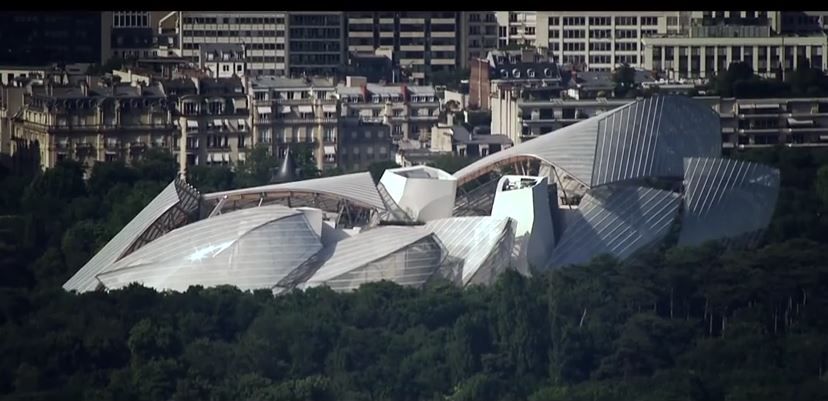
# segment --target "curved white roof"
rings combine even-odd
[[[697,158],[688,158],[684,160],[685,176],[685,206],[682,219],[682,226],[679,238],[679,245],[698,245],[709,240],[729,237],[732,238],[763,230],[769,224],[775,209],[780,183],[779,170],[756,163],[729,159]]]
[[[706,105],[683,96],[656,96],[640,100],[485,157],[458,171],[454,175],[462,182],[514,158],[529,157],[541,160],[556,167],[586,186],[590,187],[642,177],[680,177],[682,170],[681,158],[692,156],[717,157],[721,153],[719,116]]]
[[[63,285],[64,290],[83,292],[95,290],[99,284],[95,277],[120,258],[135,245],[136,241],[143,236],[158,221],[168,212],[181,204],[185,212],[194,211],[198,206],[197,202],[187,202],[182,205],[182,201],[193,201],[194,197],[187,191],[180,187],[186,187],[186,183],[174,180],[146,206],[100,250],[74,275]],[[189,196],[193,199],[185,199]]]
[[[326,255],[324,264],[306,282],[304,287],[326,285],[336,290],[345,290],[356,289],[362,284],[375,281],[388,280],[403,285],[422,285],[438,270],[446,253],[431,231],[419,227],[397,226],[380,226],[335,243],[322,252]]]
[[[317,193],[350,200],[375,209],[382,210],[386,208],[379,194],[371,176],[368,172],[357,173],[338,176],[320,178],[234,190],[212,193],[204,195],[205,200],[217,200],[226,196],[231,197],[264,193],[279,193],[298,192]]]
[[[221,285],[234,285],[242,290],[253,289],[271,289],[283,278],[320,250],[322,246],[319,237],[308,221],[304,213],[278,205],[272,205],[235,211],[197,222],[173,231],[122,259],[96,276],[107,289],[119,288],[135,282],[160,290],[172,290],[183,291],[192,285],[212,286]]]

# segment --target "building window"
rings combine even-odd
[[[590,32],[590,38],[593,39],[608,39],[612,37],[612,30],[608,29],[591,29]]]
[[[618,29],[615,33],[615,38],[618,39],[633,38],[637,38],[638,34],[637,30],[631,29]]]
[[[548,25],[551,26],[556,26],[560,25],[560,21],[559,17],[549,17],[548,20]]]
[[[589,25],[607,26],[611,25],[611,17],[589,17]]]
[[[585,17],[564,17],[563,20],[563,25],[566,26],[580,26],[585,25],[586,20]]]
[[[610,42],[590,42],[589,45],[589,50],[592,51],[611,51],[612,49],[612,43]]]
[[[641,20],[641,24],[647,26],[653,26],[658,24],[658,18],[656,17],[642,17]]]
[[[637,25],[637,18],[636,16],[628,17],[624,17],[616,16],[615,19],[615,24],[618,25],[628,26],[633,25]]]

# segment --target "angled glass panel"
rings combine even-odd
[[[197,197],[197,192],[188,186],[187,196],[181,197],[182,192],[179,187],[185,184],[175,179],[142,210],[76,273],[63,286],[64,290],[83,292],[92,291],[98,288],[99,282],[95,277],[102,272],[127,253],[156,238],[172,228],[165,226],[156,233],[153,229],[159,222],[181,203],[181,212],[188,213],[198,209],[198,202],[192,202],[192,198]]]
[[[380,259],[362,265],[345,273],[325,281],[325,285],[337,291],[350,291],[359,288],[362,284],[387,280],[405,286],[422,286],[438,271],[444,256],[444,250],[439,243],[432,236],[428,236],[404,247],[397,251]]]
[[[443,257],[446,253],[439,240],[428,230],[418,227],[388,226],[379,226],[327,246],[320,253],[319,258],[323,259],[322,265],[316,270],[302,287],[309,287],[323,285],[342,276],[351,277],[346,280],[360,281],[353,277],[346,275],[376,261],[396,253],[413,244],[425,239],[430,239],[440,250],[439,254],[440,258],[435,265],[431,267],[433,273],[439,268]],[[402,284],[412,281],[409,275],[420,277],[414,265],[410,268],[403,266],[380,264],[362,271],[363,277],[378,277],[378,275]],[[376,266],[391,266],[392,272],[387,275],[376,272]],[[333,287],[344,289],[350,288],[350,284],[344,284],[340,283]]]
[[[741,237],[756,239],[758,237],[749,234],[764,230],[769,224],[774,212],[779,190],[780,178],[778,170],[761,164],[730,159],[688,158],[684,160],[685,178],[685,204],[679,237],[679,245],[686,246],[698,245],[710,240]]]
[[[231,198],[247,195],[254,195],[265,193],[286,193],[295,192],[318,193],[350,200],[364,206],[381,210],[385,207],[369,172],[362,172],[338,176],[321,178],[248,188],[236,190],[212,193],[204,195],[205,199],[216,201],[226,196]]]
[[[603,254],[609,254],[621,259],[628,257],[638,250],[665,237],[677,215],[680,199],[678,195],[672,192],[649,188],[625,186],[603,186],[589,191],[583,199],[576,215],[567,217],[567,227],[560,242],[555,248],[548,266],[552,268],[588,262],[594,257]]]
[[[514,236],[509,218],[480,216],[481,217],[456,217],[436,220],[426,223],[425,228],[435,233],[447,250],[449,258],[455,258],[462,262],[462,272],[459,284],[464,285],[468,284],[471,280],[491,257],[502,247],[504,241],[509,242],[514,241],[507,234],[511,232]],[[510,250],[506,250],[507,259],[502,268],[506,269],[509,265]],[[485,268],[501,267],[488,264]]]
[[[304,214],[281,206],[267,206],[233,212],[195,223],[172,232],[115,264],[112,269],[97,277],[108,289],[119,288],[135,282],[160,290],[172,290],[183,291],[193,285],[211,286],[222,285],[233,285],[243,290],[273,288],[281,280],[322,248],[319,237],[313,230]]]
[[[465,286],[480,285],[491,285],[495,282],[499,275],[511,267],[512,254],[515,238],[515,221],[509,221],[505,226],[496,242],[496,245],[480,265],[465,282]]]
[[[717,157],[721,152],[720,126],[719,117],[711,108],[702,103],[685,97],[675,96],[655,96],[635,102],[602,116],[599,126],[594,169],[590,186],[594,186],[644,177],[681,177],[683,171],[682,158],[690,156]]]

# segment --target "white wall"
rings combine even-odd
[[[531,274],[530,267],[537,269],[542,269],[546,266],[555,241],[548,195],[548,179],[544,177],[516,176],[503,176],[498,183],[491,215],[495,217],[510,217],[517,222],[515,230],[515,249],[513,253],[513,263],[517,270],[526,275]],[[509,184],[530,180],[533,185],[520,189],[504,190]]]
[[[386,170],[380,181],[385,187],[391,197],[409,216],[418,221],[425,222],[437,219],[451,217],[454,208],[457,182],[455,177],[441,170],[425,166],[413,166]],[[424,173],[428,174],[433,178],[405,177],[408,173],[413,174]]]

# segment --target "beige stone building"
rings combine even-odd
[[[139,160],[146,150],[153,147],[170,149],[175,128],[171,123],[172,109],[160,85],[144,87],[125,85],[108,85],[97,81],[89,82],[85,81],[75,86],[57,86],[50,84],[33,84],[14,94],[22,105],[14,115],[6,115],[6,123],[11,127],[10,151],[13,155],[18,149],[36,149],[42,168],[53,167],[58,161],[67,159],[76,160],[89,167],[98,161],[124,160],[128,162]],[[16,101],[9,99],[6,104]]]
[[[247,88],[251,106],[252,125],[254,130],[253,144],[265,144],[271,148],[274,154],[281,158],[292,144],[304,144],[312,149],[313,156],[319,169],[331,168],[337,166],[337,144],[339,133],[339,109],[333,80],[325,78],[289,78],[270,76],[261,76],[249,79]]]
[[[172,110],[170,122],[176,129],[172,149],[183,172],[188,165],[232,165],[245,162],[247,153],[253,146],[252,135],[250,127],[248,102],[243,81],[237,77],[229,78],[201,78],[181,79],[162,81],[162,87]]]

